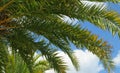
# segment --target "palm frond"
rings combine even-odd
[[[58,73],[66,73],[67,67],[67,66],[60,56],[59,57],[57,52],[58,51],[56,51],[52,49],[46,48],[49,46],[43,46],[43,45],[41,41],[39,44],[38,42],[39,46],[39,49],[41,52],[46,58],[46,59],[49,63],[52,68]],[[41,43],[42,45],[40,45]]]
[[[3,19],[0,23],[1,30],[0,30],[2,33],[4,29],[5,32],[12,32],[7,35],[2,36],[8,43],[12,48],[20,54],[24,61],[27,65],[31,73],[33,72],[33,55],[35,51],[39,49],[49,62],[52,67],[59,73],[65,73],[66,67],[65,63],[63,61],[60,56],[57,56],[57,54],[56,50],[61,50],[66,53],[67,53],[77,70],[79,66],[73,53],[73,50],[69,47],[70,43],[68,42],[71,42],[77,46],[79,48],[84,48],[84,47],[95,54],[100,58],[103,63],[105,68],[107,68],[109,72],[113,66],[113,64],[110,57],[111,49],[110,45],[102,40],[103,39],[98,39],[98,37],[87,30],[80,27],[79,24],[71,25],[73,24],[65,22],[60,18],[63,16],[67,16],[71,18],[73,18],[84,21],[88,21],[101,28],[105,30],[110,30],[113,34],[118,33],[120,36],[120,31],[119,27],[120,23],[120,19],[119,14],[113,11],[108,11],[106,6],[103,7],[104,3],[103,4],[99,4],[93,3],[95,4],[89,4],[88,2],[84,2],[80,0],[59,0],[61,1],[55,0],[51,0],[53,1],[47,0],[39,0],[41,1],[35,0],[26,0],[28,1],[22,0],[15,0],[14,2],[10,2],[11,6],[8,6],[9,4],[4,7],[0,11],[6,10],[4,14],[8,13],[7,18],[15,17],[13,18],[17,21],[11,22],[14,20],[11,20],[10,25],[11,23],[12,27],[6,27],[3,23],[7,22],[8,23],[7,19]],[[50,44],[51,45],[57,48],[55,51],[52,47],[46,46],[47,42],[45,43],[41,41],[35,42],[33,36],[30,34],[37,34],[38,36],[42,36],[46,39],[47,39]],[[107,2],[112,2],[116,3],[119,1],[115,0],[90,0],[88,1]],[[45,41],[42,37],[41,40]],[[5,3],[7,3],[6,0]],[[16,27],[20,26],[19,27],[19,28]],[[14,25],[15,27],[12,26]]]
[[[72,18],[76,18],[83,21],[88,21],[103,29],[110,29],[110,32],[111,30],[113,34],[118,32],[115,30],[118,30],[119,27],[117,27],[119,23],[119,14],[116,13],[112,11],[108,11],[104,3],[94,3],[90,5],[89,2],[79,1],[76,3],[77,0],[76,1],[72,1],[72,0],[69,2],[62,0],[64,1],[51,1],[53,2],[52,6],[50,1],[46,2],[48,1],[33,1],[33,3],[31,3],[27,2],[27,1],[22,3],[22,0],[20,4],[18,4],[18,8],[17,9],[21,9],[19,13],[20,13],[20,14],[17,14],[19,17],[21,14],[26,16],[31,16],[31,15],[35,17],[37,16],[37,17],[39,16],[41,18],[50,14],[55,14],[62,15],[60,14],[68,16]],[[13,13],[18,13],[18,11],[17,11],[15,7],[15,10],[16,12]],[[38,10],[37,13],[34,11]],[[14,10],[12,10],[10,11],[13,12]],[[103,22],[108,21],[105,23]],[[23,13],[24,11],[24,14]],[[110,15],[111,14],[113,15]],[[113,19],[110,19],[111,18]]]
[[[120,2],[119,0],[90,0],[88,1],[100,2],[111,2],[116,3]]]
[[[6,47],[5,43],[1,42],[3,43],[0,42],[0,73],[2,73],[6,72],[6,68],[8,60],[7,53],[6,48],[7,50],[7,45]]]
[[[77,25],[72,25],[68,23],[64,22],[58,18],[59,19],[51,19],[51,20],[49,19],[47,23],[47,20],[43,22],[37,19],[36,18],[36,22],[35,23],[35,19],[33,23],[31,23],[29,21],[28,25],[26,23],[25,27],[30,30],[30,31],[43,36],[51,42],[49,43],[51,43],[57,47],[58,47],[63,51],[68,54],[68,56],[72,59],[70,60],[74,60],[74,56],[73,58],[72,54],[73,53],[70,47],[69,46],[69,41],[70,41],[80,48],[86,47],[89,50],[95,54],[103,61],[105,60],[103,59],[107,59],[105,63],[109,62],[110,57],[109,55],[111,51],[110,48],[111,48],[107,43],[102,40],[98,39],[96,35],[91,34],[88,30],[82,29]],[[73,65],[74,64],[77,69],[78,67],[77,63],[73,61]],[[29,20],[32,22],[33,18],[32,20]],[[37,29],[33,29],[33,27],[35,28]],[[46,29],[43,28],[48,28]],[[27,26],[29,25],[29,27]],[[33,24],[35,25],[32,25]],[[112,63],[111,64],[112,66]]]
[[[51,68],[48,61],[44,59],[39,59],[43,56],[42,55],[38,53],[38,54],[33,56],[33,60],[34,66],[33,64],[34,73],[42,72],[42,73],[47,70]]]
[[[0,6],[0,12],[2,12],[4,10],[15,1],[13,0],[10,1],[2,6],[1,8]]]

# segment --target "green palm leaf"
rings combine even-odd
[[[64,62],[58,54],[57,51],[60,50],[67,54],[70,58],[72,62],[76,69],[77,71],[79,68],[79,66],[75,56],[74,56],[72,48],[70,48],[70,42],[72,43],[79,48],[85,48],[87,49],[98,56],[106,69],[110,72],[113,67],[113,62],[112,64],[110,53],[111,55],[111,47],[108,43],[101,39],[98,39],[98,37],[87,30],[80,27],[80,24],[74,24],[67,22],[66,23],[63,19],[64,16],[70,17],[72,19],[76,19],[82,21],[87,21],[92,23],[98,27],[105,30],[108,30],[114,34],[117,33],[120,35],[119,24],[120,26],[120,19],[119,14],[113,11],[109,11],[105,5],[103,4],[105,3],[101,3],[95,4],[97,3],[90,4],[89,2],[76,0],[59,0],[61,1],[55,0],[17,0],[9,1],[5,0],[0,3],[2,7],[1,6],[0,13],[2,14],[0,17],[1,17],[6,14],[7,18],[8,19],[5,18],[1,19],[0,26],[0,37],[2,42],[1,44],[5,46],[11,46],[14,51],[18,53],[20,55],[27,66],[30,72],[31,73],[35,72],[34,71],[33,67],[34,65],[33,61],[33,56],[34,54],[37,50],[41,52],[41,54],[45,56],[47,60],[57,73],[66,73],[67,68]],[[92,2],[110,2],[117,3],[120,1],[116,0],[89,0]],[[0,54],[1,58],[3,56],[2,53],[6,55],[4,50],[2,50]],[[1,65],[2,67],[2,61],[3,63],[5,58],[0,60]],[[40,40],[35,41],[36,38],[40,38]],[[3,41],[7,42],[5,45]],[[6,65],[4,62],[4,69]],[[1,67],[1,72],[3,71]],[[3,46],[0,48],[4,48]]]

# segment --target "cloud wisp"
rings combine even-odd
[[[113,61],[115,64],[115,65],[120,67],[120,50],[119,52],[115,58],[114,57]]]
[[[59,55],[63,57],[63,58],[67,64],[69,69],[67,72],[68,73],[98,73],[103,70],[103,67],[100,63],[100,62],[99,58],[95,55],[94,55],[90,52],[87,50],[84,51],[80,50],[74,50],[74,54],[77,56],[80,66],[80,70],[78,71],[76,71],[71,62],[68,56],[64,53],[60,51],[59,50]],[[48,70],[44,73],[55,73],[52,68],[51,70]]]

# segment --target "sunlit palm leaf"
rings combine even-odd
[[[105,30],[110,30],[113,34],[118,33],[120,36],[119,24],[120,26],[120,19],[119,14],[113,11],[108,11],[106,6],[103,7],[104,3],[100,4],[99,2],[96,6],[96,3],[91,4],[88,2],[83,1],[79,0],[59,0],[61,1],[55,0],[51,0],[53,1],[47,0],[19,0],[14,0],[14,2],[8,7],[3,7],[2,12],[5,8],[6,12],[4,13],[9,13],[9,17],[15,18],[10,22],[8,23],[13,26],[5,29],[0,27],[0,29],[4,29],[5,31],[9,32],[9,36],[3,32],[4,36],[1,36],[0,38],[4,38],[7,42],[7,46],[9,44],[13,49],[14,50],[19,52],[20,56],[21,56],[28,67],[30,72],[33,73],[33,59],[32,55],[38,50],[44,55],[50,64],[54,69],[56,71],[59,73],[65,73],[67,68],[64,62],[60,57],[56,55],[59,54],[55,51],[61,50],[66,53],[67,53],[69,57],[70,57],[73,64],[76,67],[77,71],[79,66],[71,48],[70,47],[70,42],[71,42],[76,46],[79,48],[84,48],[84,47],[95,54],[100,58],[103,63],[105,68],[107,68],[109,72],[113,66],[113,64],[111,61],[110,53],[111,53],[110,45],[102,40],[103,39],[98,39],[98,37],[87,30],[80,27],[79,24],[75,24],[64,22],[61,18],[64,16],[68,16],[68,17],[77,19],[83,21],[88,21],[101,28]],[[115,0],[91,0],[89,1],[100,2],[112,2],[116,3],[119,1]],[[42,42],[41,40],[35,41],[35,38],[33,38],[35,34],[38,36],[42,36]],[[3,4],[8,3],[10,3],[6,1],[2,1]],[[5,23],[6,20],[1,21]],[[49,45],[47,44],[50,43]]]

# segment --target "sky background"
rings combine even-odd
[[[68,57],[63,52],[59,52],[62,57],[63,55],[65,60],[69,66],[70,70],[66,72],[69,73],[107,73],[106,70],[105,70],[100,62],[100,61],[97,56],[94,55],[90,52],[86,50],[85,51],[79,50],[74,50],[76,56],[77,54],[80,64],[80,71],[77,72],[72,65]],[[120,39],[117,34],[115,36],[111,36],[113,35],[108,31],[106,30],[102,30],[93,25],[88,22],[84,22],[84,23],[79,22],[82,26],[84,28],[88,29],[90,31],[94,34],[98,35],[99,37],[104,39],[105,41],[109,42],[110,46],[111,44],[113,48],[112,49],[112,53],[113,63],[114,61],[116,66],[113,72],[114,73],[120,73]],[[109,6],[109,9],[112,9],[118,12],[119,14],[120,12],[120,4],[118,5],[110,3],[108,6]],[[54,73],[53,70],[48,70],[50,71],[46,71],[46,73]],[[72,45],[70,46],[74,49],[76,48],[76,47]]]

